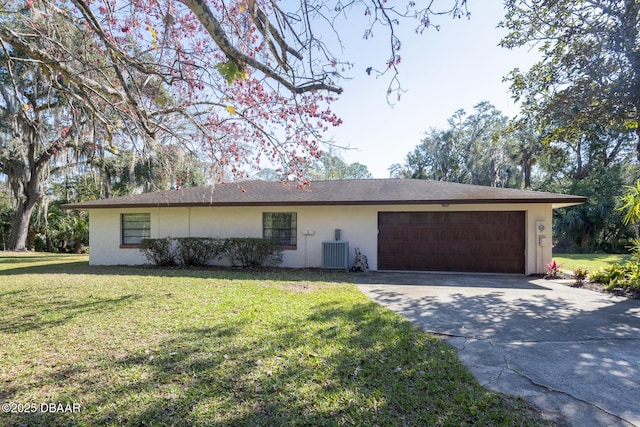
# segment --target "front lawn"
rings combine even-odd
[[[0,404],[0,425],[126,425],[227,426],[342,425],[375,426],[543,425],[539,417],[521,401],[484,390],[461,364],[452,348],[391,312],[369,301],[352,283],[348,274],[294,271],[249,273],[235,271],[158,269],[121,267],[89,267],[85,256],[38,254],[28,255],[0,254]]]
[[[563,270],[568,270],[573,271],[577,269],[585,269],[592,272],[602,267],[612,264],[624,264],[631,256],[627,254],[554,254],[553,259],[557,261],[561,266]]]

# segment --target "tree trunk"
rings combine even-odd
[[[17,201],[17,209],[12,228],[8,241],[8,250],[19,251],[23,251],[28,249],[27,242],[29,235],[29,227],[32,213],[35,206],[39,202],[43,195],[42,189],[45,178],[42,172],[42,168],[46,163],[35,160],[34,151],[35,151],[33,142],[29,149],[28,159],[29,161],[29,170],[27,174],[10,177],[10,181],[13,179],[12,187]],[[26,175],[28,175],[28,181],[26,181]]]
[[[531,179],[533,160],[532,156],[527,153],[522,160],[522,166],[524,178],[524,188],[528,190],[531,186]]]
[[[26,246],[31,215],[37,199],[33,201],[28,199],[19,204],[9,237],[7,247],[8,250],[15,251],[26,251]]]

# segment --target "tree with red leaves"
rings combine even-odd
[[[414,20],[418,33],[431,25],[430,17],[436,14],[451,14],[458,17],[467,14],[466,0],[452,0],[447,10],[433,10],[431,0],[419,5],[412,0],[401,6],[378,0],[304,0],[288,2],[265,0],[18,0],[0,3],[0,36],[6,69],[10,70],[19,62],[31,62],[49,85],[53,96],[65,103],[66,113],[73,117],[83,117],[83,126],[89,126],[94,135],[100,135],[98,145],[116,153],[119,146],[139,151],[153,142],[180,143],[201,157],[206,157],[220,174],[230,173],[239,178],[264,164],[275,165],[279,175],[292,179],[300,186],[308,185],[305,175],[306,168],[321,155],[320,145],[328,128],[341,123],[329,106],[341,94],[340,81],[351,66],[333,53],[340,44],[338,21],[358,12],[370,18],[363,35],[370,38],[374,29],[383,28],[389,33],[389,59],[380,69],[368,68],[378,75],[390,73],[389,94],[400,90],[397,78],[401,42],[393,31],[402,19]],[[41,138],[40,153],[57,151],[65,147],[55,138]],[[74,127],[59,138],[81,135]],[[5,115],[26,117],[23,108]],[[13,249],[21,249],[24,243],[14,242]]]

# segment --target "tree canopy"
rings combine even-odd
[[[509,0],[505,2],[507,13],[502,24],[509,32],[500,45],[509,48],[535,45],[543,57],[527,71],[515,69],[508,76],[513,94],[523,101],[524,112],[537,120],[539,126],[551,140],[574,140],[584,138],[585,134],[592,133],[595,127],[622,132],[635,133],[637,138],[636,152],[640,160],[640,2],[631,0],[563,0],[550,2],[542,0]]]
[[[519,185],[520,177],[516,175],[516,168],[511,160],[512,155],[519,153],[513,143],[513,135],[508,134],[508,119],[489,102],[485,101],[476,105],[472,114],[468,114],[463,110],[456,111],[448,121],[449,127],[445,129],[430,129],[420,144],[406,156],[405,163],[392,165],[390,169],[392,175],[398,177],[426,179],[491,186],[511,187]]]
[[[276,165],[282,175],[302,178],[304,169],[319,155],[319,143],[328,127],[340,124],[340,119],[330,110],[330,104],[341,91],[339,83],[350,64],[335,53],[340,50],[340,27],[336,24],[354,12],[369,16],[369,24],[363,31],[365,38],[383,26],[389,35],[389,60],[376,73],[397,72],[401,42],[393,30],[401,20],[413,20],[417,31],[430,27],[433,14],[467,14],[465,0],[453,0],[442,10],[435,10],[432,1],[419,2],[411,1],[402,6],[367,0],[345,3],[325,0],[282,3],[270,0],[211,1],[201,0],[118,1],[114,0],[24,0],[4,3],[0,6],[0,39],[9,58],[16,51],[39,63],[58,90],[94,116],[109,135],[110,141],[141,145],[147,139],[163,138],[184,143],[195,151],[208,154],[210,160],[220,167],[239,175],[268,161]]]
[[[308,185],[307,170],[322,154],[321,142],[327,129],[342,122],[331,110],[331,104],[341,92],[340,83],[350,68],[349,60],[340,57],[342,23],[356,12],[370,18],[362,33],[366,39],[382,28],[388,33],[389,60],[366,71],[380,75],[390,73],[389,93],[399,89],[397,77],[401,43],[394,30],[401,20],[412,20],[418,33],[432,26],[431,17],[438,14],[466,16],[466,0],[451,0],[441,9],[435,9],[432,1],[409,1],[403,5],[367,0],[344,3],[338,0],[305,0],[286,2],[271,0],[155,0],[19,0],[0,3],[1,87],[0,107],[5,125],[0,144],[0,173],[8,175],[18,208],[9,244],[11,249],[23,249],[33,207],[43,199],[45,180],[53,170],[77,161],[79,152],[91,163],[97,155],[103,175],[109,175],[105,153],[131,153],[131,171],[137,154],[161,153],[168,147],[179,147],[179,151],[208,162],[219,180],[229,176],[243,178],[266,164],[282,179],[295,180],[300,187]]]
[[[373,178],[366,165],[362,164],[358,162],[350,163],[345,162],[341,155],[333,150],[323,152],[322,156],[313,163],[310,168],[309,173],[310,178],[315,181],[320,180],[332,180],[355,179],[366,179]]]

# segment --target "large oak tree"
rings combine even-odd
[[[16,213],[6,247],[16,250],[24,249],[31,215],[35,207],[41,200],[45,191],[44,184],[55,172],[73,164],[83,150],[81,134],[85,134],[90,120],[81,110],[75,110],[64,97],[60,97],[49,76],[43,73],[41,67],[36,63],[24,60],[16,61],[11,60],[0,62],[0,171],[8,177],[8,182],[15,200]],[[59,163],[58,156],[68,151],[74,152],[72,156]],[[6,59],[8,51],[0,52],[0,59]]]
[[[117,152],[119,147],[136,150],[159,143],[181,145],[211,162],[218,172],[244,176],[250,168],[275,165],[280,176],[296,178],[298,185],[306,186],[305,169],[322,154],[319,143],[328,127],[340,124],[340,120],[330,109],[331,102],[341,93],[340,82],[351,65],[340,56],[340,33],[349,15],[361,14],[370,18],[362,31],[366,38],[385,30],[384,46],[389,52],[387,63],[367,69],[367,73],[390,74],[389,93],[399,90],[397,76],[401,43],[394,30],[401,20],[412,20],[418,32],[430,27],[433,14],[467,15],[465,0],[450,0],[444,10],[434,10],[432,1],[414,2],[399,5],[375,0],[339,1],[329,0],[280,2],[273,0],[18,0],[0,3],[0,37],[8,79],[5,86],[9,101],[22,105],[23,90],[13,83],[18,63],[30,63],[48,90],[42,93],[44,105],[55,102],[65,106],[68,117],[80,118],[48,136],[34,135],[33,153],[59,153],[67,148],[63,140],[85,134],[90,127],[91,144]],[[44,174],[33,173],[25,162],[24,186],[35,189],[28,206],[39,201]],[[23,212],[16,236],[9,245],[11,249],[23,249],[29,210]],[[4,111],[7,121],[18,117],[27,124],[34,109],[15,108]],[[12,142],[29,146],[25,132],[12,132]],[[42,123],[53,125],[45,116]]]

